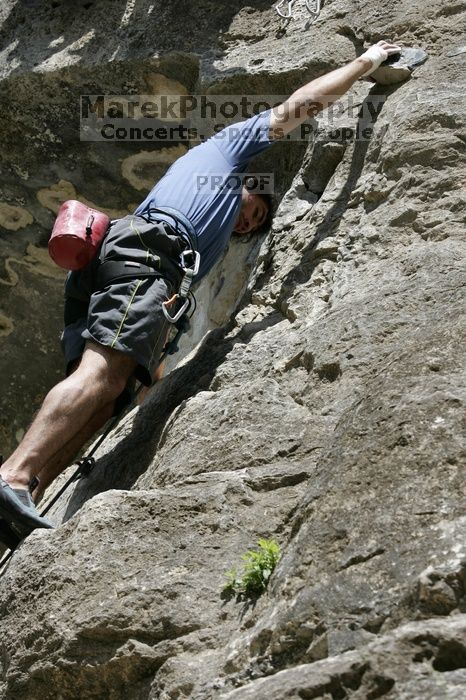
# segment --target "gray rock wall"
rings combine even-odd
[[[199,296],[214,302],[193,337],[218,324],[118,427],[102,450],[95,472],[76,486],[54,511],[56,531],[35,533],[23,544],[0,579],[0,698],[125,698],[146,699],[419,698],[463,697],[466,684],[466,549],[464,415],[464,234],[465,230],[464,3],[327,0],[318,23],[306,28],[303,7],[295,22],[282,26],[269,3],[185,3],[182,27],[177,20],[181,5],[139,2],[85,4],[8,2],[1,9],[8,50],[3,59],[2,111],[18,114],[29,104],[30,149],[14,136],[17,122],[2,117],[2,202],[21,209],[22,228],[2,235],[5,255],[21,259],[19,280],[2,295],[2,310],[16,329],[16,299],[45,282],[55,309],[60,284],[20,254],[28,244],[43,250],[45,232],[53,217],[49,205],[71,189],[101,206],[125,209],[142,196],[136,185],[149,176],[146,170],[129,168],[133,181],[124,180],[120,163],[144,149],[108,154],[76,141],[72,98],[90,87],[117,93],[131,80],[136,91],[172,80],[189,90],[281,94],[351,58],[364,45],[384,37],[425,48],[431,57],[408,82],[383,90],[361,81],[350,94],[355,108],[319,121],[317,136],[310,144],[279,144],[259,164],[258,168],[277,167],[280,206],[272,232],[250,253],[251,275],[240,276],[222,302],[217,293],[238,259],[235,244]],[[259,537],[275,537],[284,553],[265,594],[253,602],[222,593],[224,574]],[[45,88],[59,104],[44,110],[52,136],[69,124],[62,143],[34,141],[33,129]],[[4,340],[13,356],[15,335],[14,329]],[[232,299],[241,296],[229,322]]]

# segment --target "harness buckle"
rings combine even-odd
[[[181,264],[183,269],[185,273],[190,270],[191,274],[191,278],[197,275],[199,271],[200,263],[201,258],[199,252],[195,251],[191,249],[189,249],[182,252],[180,256]],[[185,258],[190,257],[188,256],[192,256],[192,260],[191,264],[187,264]]]

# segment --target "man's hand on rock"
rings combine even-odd
[[[269,135],[272,140],[282,138],[299,126],[311,115],[315,117],[317,113],[328,107],[345,94],[359,78],[373,74],[390,55],[400,53],[401,47],[383,40],[370,48],[361,56],[341,67],[324,75],[314,79],[297,90],[282,104],[280,109],[273,109],[270,119],[270,126]]]
[[[373,72],[391,55],[400,53],[401,47],[390,43],[384,40],[382,40],[372,46],[358,58],[362,60],[367,67],[367,69],[361,77],[369,76]]]

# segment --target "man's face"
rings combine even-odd
[[[252,232],[258,229],[264,222],[268,213],[268,205],[260,195],[251,193],[245,188],[242,189],[242,203],[239,215],[235,224],[234,232],[239,235],[244,235]]]

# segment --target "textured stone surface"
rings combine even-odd
[[[351,92],[353,108],[321,116],[313,143],[278,145],[259,162],[258,169],[276,168],[280,206],[271,235],[245,248],[236,241],[200,292],[199,322],[183,347],[184,358],[110,437],[91,476],[77,484],[52,514],[58,530],[31,535],[0,578],[0,698],[148,698],[152,700],[278,698],[457,698],[466,694],[466,591],[464,301],[465,174],[464,71],[464,2],[327,0],[319,21],[306,30],[303,5],[295,22],[282,26],[269,3],[186,3],[184,28],[166,22],[180,8],[170,3],[78,3],[71,17],[67,3],[6,2],[0,11],[9,50],[2,58],[1,109],[9,115],[2,147],[2,259],[16,257],[21,263],[6,265],[3,277],[16,283],[2,286],[0,329],[9,357],[20,355],[14,330],[32,309],[16,312],[15,300],[46,280],[56,306],[59,282],[47,276],[39,252],[52,217],[51,205],[66,188],[99,205],[122,211],[141,197],[140,183],[148,176],[145,148],[114,147],[110,156],[75,140],[72,99],[83,91],[147,90],[177,82],[189,90],[281,94],[351,57],[364,46],[385,36],[427,49],[430,57],[409,82],[381,90],[363,81]],[[284,552],[266,593],[256,601],[234,599],[222,593],[224,574],[259,537],[275,537]],[[30,131],[29,148],[13,136],[19,109]],[[53,102],[43,116],[53,138],[33,124],[46,94]],[[35,33],[28,9],[35,5],[34,21],[48,28],[47,41]],[[33,318],[41,332],[50,334],[35,311]],[[4,370],[3,386],[14,380]],[[216,325],[197,348],[193,344]]]
[[[242,688],[218,696],[225,700],[283,700],[287,698],[353,698],[360,699],[384,697],[409,699],[422,697],[431,700],[449,697],[455,698],[463,696],[466,679],[466,647],[465,643],[466,617],[462,615],[448,622],[436,620],[406,624],[389,635],[383,636],[367,645],[364,649],[347,653],[312,664],[299,665],[294,668],[281,671],[270,677],[252,682]]]

